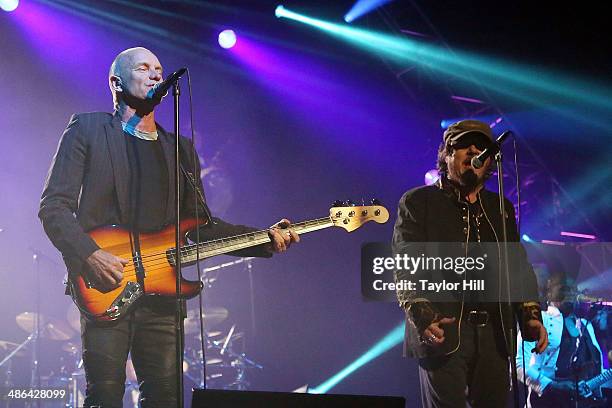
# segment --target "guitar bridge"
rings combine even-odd
[[[139,283],[131,281],[127,283],[125,288],[106,311],[106,315],[113,320],[121,317],[124,312],[141,297],[144,293],[143,289]]]

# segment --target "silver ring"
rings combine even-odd
[[[424,337],[426,336],[421,336],[421,342],[422,342],[426,344],[432,344],[433,342],[436,338],[434,335],[431,335],[431,336]]]

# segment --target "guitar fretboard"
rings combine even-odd
[[[608,381],[612,379],[612,369],[607,369],[599,375],[588,381],[587,382],[588,387],[593,390],[597,388]]]
[[[215,256],[267,243],[271,241],[268,235],[268,230],[260,230],[253,232],[215,240],[204,242],[199,245],[195,244],[187,245],[181,248],[181,260],[182,264],[189,263]],[[297,223],[291,225],[291,229],[299,234],[303,234],[327,228],[334,225],[330,217],[321,218]],[[177,251],[173,248],[167,252],[172,256],[174,262],[176,261],[175,252]],[[289,229],[278,229],[282,233],[286,233]]]

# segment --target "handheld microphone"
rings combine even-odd
[[[501,145],[507,137],[513,133],[512,131],[506,131],[501,134],[497,139],[497,140],[479,154],[471,159],[471,166],[475,169],[479,169],[483,166],[486,159],[498,153],[501,149]]]
[[[161,101],[161,99],[167,95],[168,91],[173,84],[186,72],[187,68],[183,67],[169,75],[165,80],[158,84],[157,84],[148,92],[147,97],[148,100]]]

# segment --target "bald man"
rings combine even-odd
[[[68,269],[69,282],[81,274],[97,289],[103,291],[118,288],[123,278],[123,268],[129,261],[102,250],[86,232],[104,225],[125,225],[135,233],[155,231],[173,222],[175,216],[174,135],[167,132],[155,122],[154,114],[157,101],[148,100],[147,95],[155,85],[162,81],[163,71],[161,63],[151,51],[139,47],[128,49],[117,55],[109,70],[109,82],[114,104],[114,113],[93,112],[73,115],[61,138],[47,177],[40,204],[39,217],[49,238],[61,253]],[[130,351],[139,382],[142,407],[172,407],[177,403],[174,317],[176,304],[173,298],[147,296],[118,321],[101,323],[81,318],[83,358],[87,382],[85,407],[101,406],[106,408],[121,407],[124,392],[126,359]],[[193,147],[188,139],[181,137],[182,165],[193,172],[197,188],[183,179],[182,217],[195,216],[195,195],[202,191],[199,161],[192,162]],[[296,233],[280,234],[277,227],[289,225],[289,220],[283,219],[268,231],[272,243],[237,253],[241,255],[268,257],[274,252],[282,252],[299,239]],[[251,232],[254,228],[230,224],[213,217],[213,223],[202,229],[201,236],[205,240]]]

